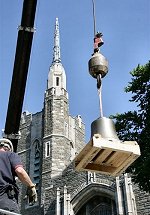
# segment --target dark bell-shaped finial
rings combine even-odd
[[[112,119],[104,117],[100,117],[102,118],[99,118],[92,122],[91,127],[91,138],[96,134],[100,134],[102,138],[104,138],[110,140],[119,140],[119,139],[116,132],[114,123]]]

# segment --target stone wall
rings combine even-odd
[[[34,162],[32,154],[33,147],[34,141],[38,140],[40,144],[40,149],[41,153],[40,157],[42,165],[42,153],[43,155],[42,148],[42,135],[43,129],[42,131],[43,124],[42,119],[43,121],[43,113],[39,112],[35,114],[27,113],[29,112],[24,112],[22,115],[21,122],[20,126],[21,138],[18,143],[17,153],[20,155],[25,169],[30,176],[33,181],[33,168],[31,171],[31,166],[32,166]],[[38,193],[38,200],[37,204],[33,206],[29,206],[28,202],[24,198],[27,189],[26,186],[22,186],[22,185],[18,180],[18,183],[20,190],[19,202],[21,210],[21,213],[25,215],[27,214],[29,215],[34,213],[39,215],[43,213],[43,209],[41,205],[41,191],[39,188]],[[40,168],[41,170],[41,166],[40,164]],[[41,187],[41,185],[38,186]]]
[[[138,215],[150,215],[150,193],[147,193],[141,190],[137,184],[133,184],[133,189],[135,196],[136,203]]]
[[[72,162],[62,173],[62,175],[56,177],[51,179],[49,182],[49,184],[50,186],[44,189],[44,195],[45,197],[44,202],[45,214],[50,215],[55,215],[56,205],[56,195],[57,189],[58,187],[60,191],[61,205],[63,205],[64,197],[64,187],[66,187],[68,195],[69,193],[72,201],[83,189],[84,189],[92,183],[93,183],[88,180],[88,173],[86,172],[76,172],[74,169],[74,163]],[[95,183],[95,187],[97,183],[98,184],[102,186],[112,187],[114,190],[114,179],[110,177],[106,178],[105,176],[99,175],[96,179]],[[102,193],[102,189],[101,187],[101,191]],[[114,197],[115,199],[115,195],[114,193]],[[64,210],[62,209],[61,209],[62,211]]]

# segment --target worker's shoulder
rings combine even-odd
[[[7,151],[6,154],[10,157],[19,157],[19,155],[17,153],[9,151]]]
[[[0,151],[0,157],[6,158],[6,157],[10,159],[20,159],[20,157],[17,153],[9,151]]]

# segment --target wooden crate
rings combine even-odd
[[[140,156],[140,150],[139,146],[136,141],[126,141],[122,142],[118,140],[109,140],[102,138],[99,134],[97,135],[95,134],[91,140],[89,142],[76,157],[74,161],[75,161],[75,169],[78,171],[90,171],[97,172],[109,175],[116,176],[120,175],[123,172]]]

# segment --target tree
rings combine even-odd
[[[141,155],[126,171],[132,173],[133,179],[135,182],[139,184],[140,188],[146,191],[150,192],[150,61],[144,66],[139,65],[130,73],[132,77],[130,82],[129,82],[127,87],[125,88],[125,92],[132,94],[130,102],[135,102],[137,107],[136,111],[129,111],[122,114],[117,114],[111,118],[115,119],[116,130],[120,139],[123,140],[133,140],[137,141],[140,147],[141,151]]]

